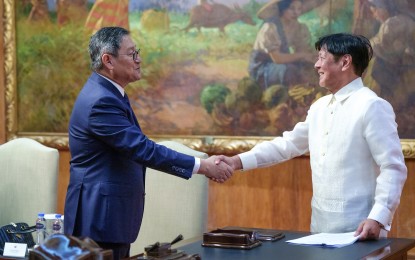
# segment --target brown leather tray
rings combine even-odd
[[[264,230],[258,231],[254,229],[250,230],[241,228],[242,229],[219,229],[208,232],[203,234],[203,241],[202,246],[217,247],[226,248],[249,249],[256,247],[261,245],[261,241],[275,241],[285,236],[280,232],[275,231],[271,230]]]

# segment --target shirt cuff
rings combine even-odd
[[[239,155],[242,165],[242,170],[249,170],[257,168],[257,161],[255,155],[251,152],[247,151],[249,152],[245,152],[240,154]]]
[[[193,169],[192,174],[197,174],[200,168],[200,158],[194,157],[195,159],[195,163]]]
[[[390,212],[388,209],[379,204],[375,204],[372,209],[368,217],[370,219],[372,219],[377,221],[383,225],[385,230],[390,231],[391,228],[392,220]]]

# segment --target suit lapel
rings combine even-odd
[[[92,79],[112,93],[116,96],[121,100],[122,100],[125,105],[127,112],[127,117],[141,130],[136,117],[132,108],[129,101],[128,95],[124,92],[124,98],[118,89],[109,81],[95,72],[94,72],[91,77]]]

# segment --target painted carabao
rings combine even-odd
[[[241,9],[239,6],[236,6],[232,9],[226,5],[214,3],[208,8],[202,5],[198,5],[194,7],[190,10],[190,19],[189,24],[182,30],[188,31],[193,28],[197,28],[200,32],[201,27],[208,28],[219,28],[220,32],[225,33],[224,28],[229,24],[239,21],[252,25],[255,25],[255,23],[249,14]]]

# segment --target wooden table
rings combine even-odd
[[[274,242],[264,242],[259,246],[250,250],[236,249],[230,249],[207,247],[202,246],[202,236],[182,241],[172,247],[183,251],[190,255],[196,254],[200,255],[203,260],[209,260],[224,259],[229,260],[258,259],[265,260],[269,259],[300,260],[329,260],[374,259],[402,260],[407,259],[407,253],[411,248],[415,247],[415,240],[403,238],[391,238],[368,241],[358,241],[351,245],[340,248],[333,248],[295,245],[287,243],[285,241],[302,237],[311,234],[306,232],[301,232],[280,230],[286,236],[282,239]],[[236,227],[229,227],[228,228],[233,229]],[[263,229],[254,229],[258,231]],[[129,258],[134,260],[134,257]]]

